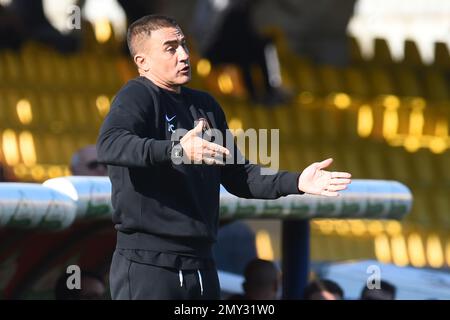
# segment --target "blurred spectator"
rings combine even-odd
[[[100,276],[95,273],[91,272],[83,272],[82,270],[81,274],[80,285],[81,289],[69,289],[67,285],[67,281],[71,274],[64,272],[57,281],[55,288],[55,300],[99,300],[106,299],[106,286],[103,280]]]
[[[232,0],[226,1],[204,0],[198,0],[192,28],[198,49],[202,56],[210,60],[213,65],[229,63],[238,65],[241,69],[247,90],[252,100],[269,105],[285,102],[288,97],[281,87],[281,78],[278,58],[275,47],[270,40],[259,33],[252,22],[251,12],[259,0]],[[252,68],[256,64],[261,70],[263,75],[265,94],[261,95],[257,93],[257,87],[252,75]]]
[[[12,171],[8,166],[2,164],[1,160],[0,162],[0,182],[16,182],[17,180]]]
[[[65,35],[61,33],[51,25],[44,13],[43,2],[42,0],[13,0],[9,6],[9,8],[14,15],[19,19],[25,31],[25,37],[28,39],[46,44],[55,48],[61,52],[70,53],[78,50],[81,41],[76,33],[72,33]]]
[[[354,12],[354,7],[357,0],[317,0],[313,1],[307,0],[282,0],[274,2],[279,9],[283,10],[285,14],[283,20],[283,24],[285,24],[286,34],[290,41],[293,48],[300,55],[309,57],[313,62],[321,64],[329,64],[339,66],[345,66],[349,64],[350,60],[350,56],[347,32],[347,26]]]
[[[3,7],[0,3],[0,49],[5,48],[19,49],[21,45],[24,40],[24,34],[25,30],[19,18],[15,15],[7,7]]]
[[[6,182],[8,181],[6,175],[5,170],[1,162],[0,163],[0,182]]]
[[[344,293],[342,289],[336,282],[326,279],[318,279],[313,281],[308,284],[304,291],[303,300],[342,300],[344,297]]]
[[[273,300],[277,299],[280,280],[280,273],[274,263],[270,261],[259,259],[255,259],[247,264],[244,274],[245,280],[243,284],[244,295],[234,295],[228,298],[228,300]]]
[[[246,265],[257,256],[255,241],[255,234],[248,225],[240,221],[233,221],[221,225],[218,231],[217,241],[213,248],[215,258],[218,269],[228,272],[243,275]]]
[[[145,15],[161,12],[163,7],[163,1],[158,1],[154,0],[150,1],[146,0],[118,0],[118,2],[122,7],[125,13],[127,21],[127,29],[130,24],[137,20]],[[123,50],[124,54],[129,54],[129,50],[126,41],[124,43]]]
[[[369,289],[366,285],[363,289],[361,293],[361,300],[395,300],[396,294],[396,287],[390,283],[386,281],[380,281],[380,287],[379,289],[373,288],[375,289]]]
[[[95,145],[89,145],[76,152],[73,156],[71,160],[70,168],[72,175],[77,176],[107,176],[107,169],[105,165],[98,162],[96,147]]]

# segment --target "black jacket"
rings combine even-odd
[[[211,255],[211,247],[216,238],[218,224],[220,183],[231,193],[239,197],[273,199],[286,195],[300,193],[297,186],[299,173],[280,172],[275,175],[261,176],[259,166],[247,163],[216,166],[185,164],[174,165],[171,160],[171,128],[193,129],[194,121],[202,117],[207,118],[211,127],[225,132],[227,125],[224,113],[218,103],[207,93],[183,87],[179,95],[158,87],[145,77],[139,77],[130,81],[118,92],[104,121],[97,142],[98,160],[108,165],[108,171],[112,184],[113,221],[118,231],[117,247],[124,249],[140,249],[158,252],[167,252],[196,257],[207,257]]]

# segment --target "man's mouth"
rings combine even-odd
[[[189,72],[190,68],[190,66],[188,65],[186,66],[179,71],[183,73]]]

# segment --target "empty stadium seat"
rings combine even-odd
[[[414,67],[419,67],[423,66],[423,61],[416,43],[412,40],[406,40],[404,43],[404,56],[403,63],[409,66]]]
[[[434,48],[434,61],[433,65],[438,68],[442,70],[443,69],[449,70],[450,68],[450,55],[449,51],[448,46],[446,43],[438,42],[436,42]]]
[[[374,63],[378,65],[392,65],[393,63],[393,59],[391,51],[388,43],[386,39],[379,38],[375,38],[377,39],[374,39],[374,55],[372,61],[371,59],[371,63]]]

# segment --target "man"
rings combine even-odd
[[[246,267],[244,272],[245,282],[243,283],[244,295],[234,295],[228,298],[228,300],[273,300],[277,299],[278,292],[280,281],[280,273],[276,267],[275,264],[270,261],[256,258],[249,262]]]
[[[82,148],[75,153],[72,157],[70,165],[70,169],[73,176],[106,176],[107,174],[106,166],[103,164],[98,162],[97,156],[96,145],[89,145]]]
[[[110,273],[111,295],[113,299],[220,299],[220,290],[217,272],[210,249],[216,238],[219,209],[220,183],[231,193],[241,197],[273,199],[290,194],[308,193],[335,196],[350,183],[350,174],[321,170],[331,164],[332,159],[313,164],[301,173],[279,172],[273,175],[261,175],[261,167],[250,163],[239,164],[242,158],[237,151],[232,153],[226,148],[201,137],[205,127],[211,127],[226,135],[227,125],[224,113],[216,101],[206,93],[184,87],[191,78],[188,52],[185,37],[177,23],[171,18],[151,14],[136,21],[128,28],[127,40],[131,54],[141,76],[128,82],[117,94],[101,128],[97,142],[99,161],[108,164],[108,171],[112,184],[113,221],[117,230],[117,245],[113,257]],[[189,130],[179,140],[174,133],[180,128]],[[225,156],[234,161],[223,166]],[[179,164],[180,158],[192,162]]]
[[[342,289],[336,282],[326,279],[318,279],[308,284],[304,291],[304,300],[342,300],[344,297],[344,293]]]

